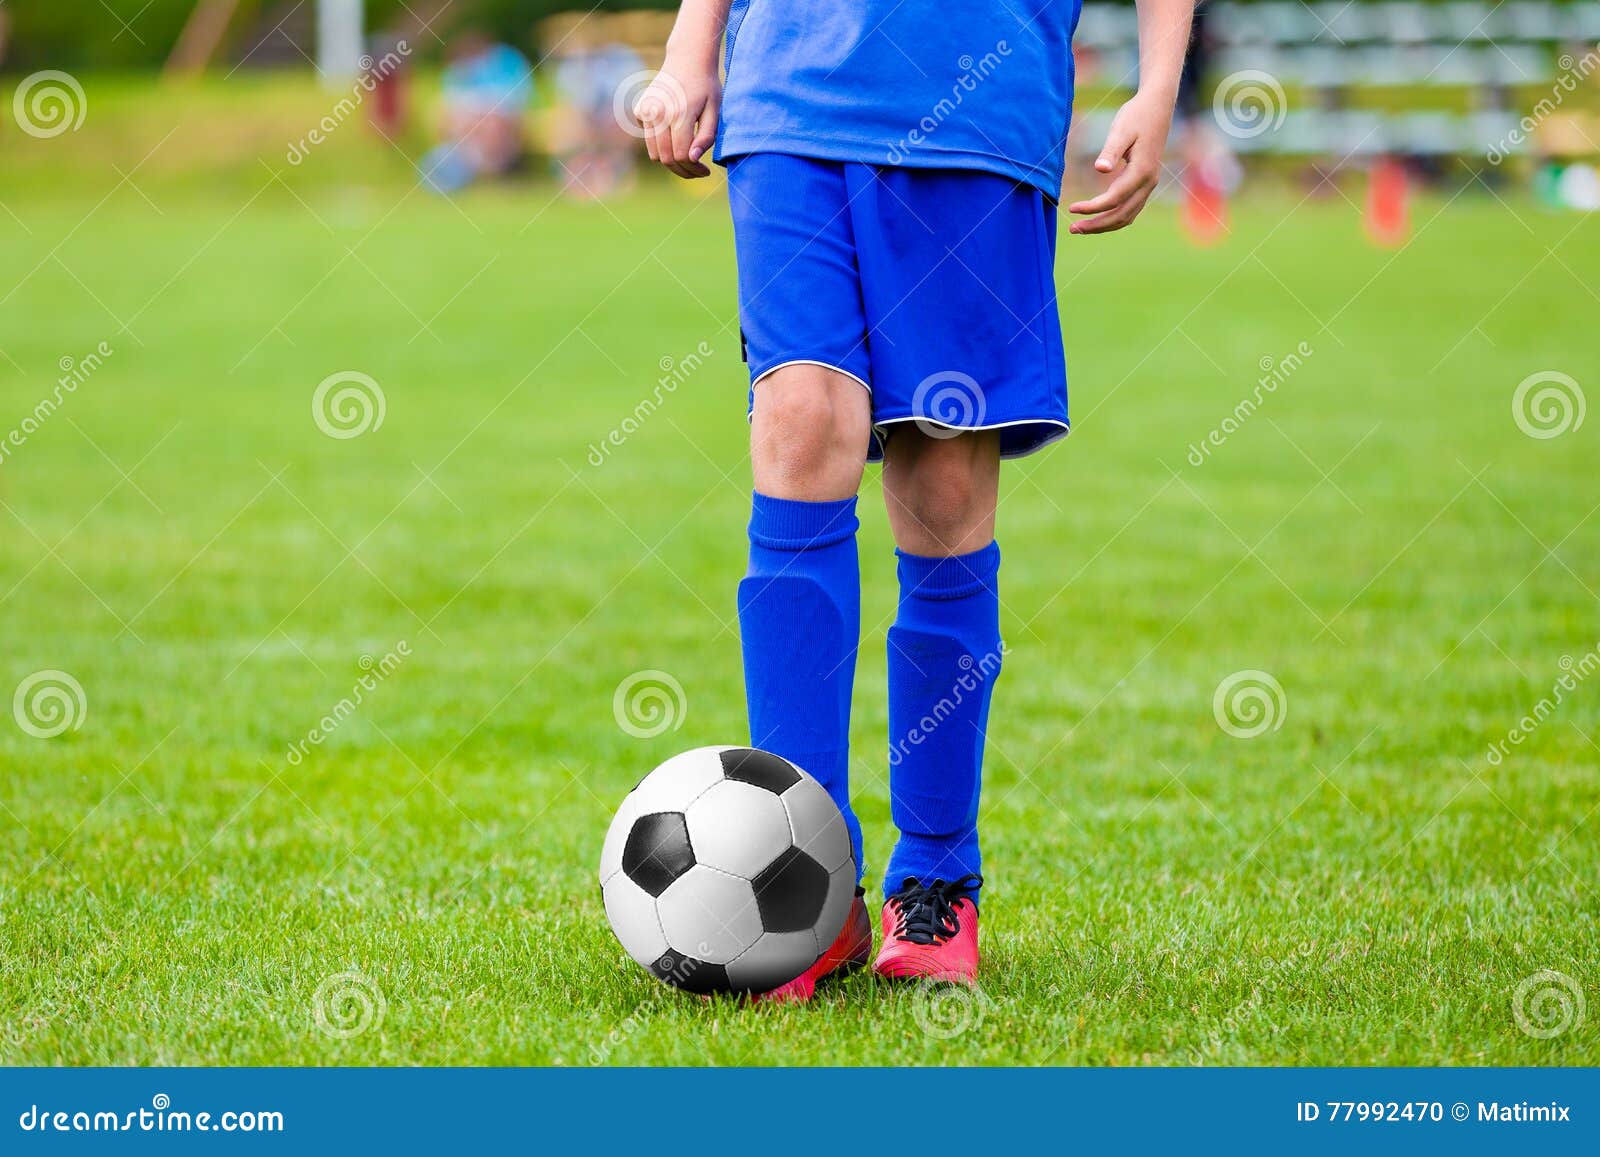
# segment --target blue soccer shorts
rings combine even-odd
[[[750,405],[763,377],[788,364],[807,363],[829,367],[858,381],[871,394],[873,431],[868,459],[881,460],[883,443],[900,423],[914,422],[931,431],[998,429],[1003,457],[1026,455],[1068,433],[1067,387],[1054,280],[1056,207],[1040,190],[1000,175],[970,170],[928,169],[821,160],[757,152],[730,160],[728,176],[737,255],[740,323],[751,380]]]

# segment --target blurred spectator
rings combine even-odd
[[[555,83],[558,105],[552,120],[551,150],[566,192],[579,198],[603,198],[629,187],[634,172],[638,130],[632,119],[631,103],[641,86],[630,83],[647,78],[644,59],[631,46],[590,33],[588,20],[569,31],[556,50]]]
[[[452,43],[442,81],[443,92],[442,143],[425,157],[422,164],[424,180],[435,189],[446,192],[458,189],[481,177],[502,175],[512,170],[525,155],[524,118],[532,97],[531,65],[521,53],[508,45],[495,43],[478,33],[465,33]]]

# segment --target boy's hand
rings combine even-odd
[[[714,61],[707,66],[687,64],[669,55],[661,70],[635,103],[634,113],[644,129],[647,152],[650,158],[684,179],[707,177],[711,171],[700,159],[715,140],[722,85]]]
[[[1090,215],[1085,219],[1073,222],[1069,231],[1074,234],[1096,234],[1119,230],[1132,222],[1143,208],[1158,182],[1162,158],[1173,115],[1173,101],[1160,95],[1138,93],[1120,108],[1110,127],[1106,143],[1094,166],[1102,175],[1114,172],[1120,163],[1126,165],[1107,190],[1094,197],[1068,205],[1069,213]]]

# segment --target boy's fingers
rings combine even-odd
[[[653,143],[655,155],[660,163],[670,168],[676,159],[673,149],[670,127],[662,124],[657,124],[650,129],[649,140]]]
[[[634,104],[634,116],[642,127],[648,130],[654,128],[663,120],[666,106],[659,93],[653,88],[647,88]]]
[[[1108,173],[1112,171],[1117,162],[1125,158],[1134,142],[1133,134],[1113,123],[1104,146],[1094,165],[1095,169],[1102,173]]]
[[[1106,211],[1114,207],[1118,202],[1122,193],[1114,186],[1091,199],[1073,203],[1068,206],[1068,212],[1075,214],[1092,214]]]
[[[1083,220],[1073,222],[1069,228],[1069,232],[1076,235],[1097,234],[1115,231],[1125,227],[1135,219],[1148,199],[1148,190],[1140,190],[1135,197],[1111,210]]]
[[[700,115],[697,129],[688,154],[691,161],[698,161],[715,141],[716,135],[718,110],[714,102],[708,102]]]
[[[1073,223],[1069,231],[1075,235],[1094,235],[1115,231],[1125,226],[1130,218],[1120,213],[1106,213],[1086,220]]]
[[[1073,203],[1067,207],[1070,213],[1079,214],[1092,214],[1105,212],[1122,204],[1137,188],[1140,182],[1139,175],[1131,171],[1125,171],[1102,193],[1090,199]]]
[[[671,127],[674,157],[682,162],[688,163],[697,158],[691,158],[690,151],[694,136],[694,116],[687,111],[675,119]]]

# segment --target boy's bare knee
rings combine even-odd
[[[913,440],[898,430],[890,441],[885,470],[885,496],[897,544],[911,553],[933,556],[965,554],[983,548],[993,538],[998,488],[998,439],[991,433],[967,434],[945,440],[916,433]]]
[[[775,371],[757,383],[752,421],[752,459],[757,490],[768,495],[806,500],[838,499],[855,494],[860,483],[870,422],[870,405],[864,389],[856,381],[818,366],[791,366]]]

